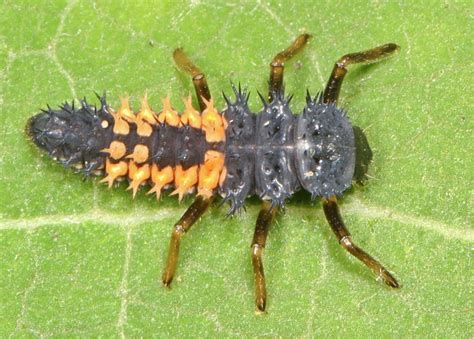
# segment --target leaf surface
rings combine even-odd
[[[136,4],[114,1],[55,1],[49,4],[5,2],[0,5],[0,305],[0,336],[29,335],[196,336],[236,335],[307,336],[410,336],[473,337],[473,294],[473,121],[472,3],[397,4],[393,2],[358,3],[268,2],[166,1]],[[70,98],[93,97],[93,92],[105,90],[115,107],[121,95],[130,95],[135,108],[146,91],[153,106],[159,110],[160,99],[170,93],[177,108],[182,109],[181,98],[193,91],[190,79],[175,68],[171,57],[173,49],[180,46],[205,71],[219,107],[224,103],[219,91],[230,92],[229,79],[251,88],[250,107],[260,109],[256,90],[266,91],[269,60],[304,30],[314,36],[307,49],[286,66],[286,92],[295,94],[292,104],[296,113],[303,108],[306,87],[313,93],[322,90],[335,61],[342,55],[394,41],[403,47],[397,55],[381,63],[351,67],[341,92],[341,106],[348,110],[352,122],[365,130],[374,152],[368,185],[351,189],[341,202],[341,211],[356,242],[393,271],[404,286],[395,292],[377,282],[373,274],[340,248],[326,222],[319,202],[310,202],[307,195],[296,195],[271,230],[264,257],[268,294],[268,315],[254,315],[253,279],[249,247],[260,202],[250,198],[246,213],[227,220],[225,207],[208,212],[183,240],[178,272],[170,291],[159,284],[172,225],[191,202],[190,198],[179,204],[172,196],[158,202],[141,192],[134,201],[124,188],[109,190],[95,179],[83,181],[35,150],[24,133],[25,121],[48,103],[54,106]]]

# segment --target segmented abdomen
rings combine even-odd
[[[33,117],[29,122],[28,132],[39,147],[48,151],[50,155],[69,166],[80,167],[87,175],[101,170],[106,172],[102,181],[112,186],[115,181],[128,177],[130,183],[129,187],[135,195],[141,185],[149,183],[152,187],[149,193],[155,193],[159,197],[163,189],[174,184],[174,190],[171,194],[178,194],[180,199],[187,193],[197,188],[198,195],[209,196],[213,194],[219,183],[224,167],[223,143],[225,138],[224,122],[221,115],[215,109],[212,101],[206,101],[207,107],[201,114],[193,108],[190,98],[185,101],[185,111],[180,116],[171,106],[169,98],[163,99],[163,108],[160,113],[154,113],[144,97],[141,109],[136,115],[132,112],[127,99],[122,99],[122,106],[116,111],[111,109],[101,97],[101,108],[97,109],[83,101],[81,108],[76,109],[66,103],[58,110],[50,109]]]
[[[109,147],[101,151],[108,153],[105,170],[107,175],[102,181],[107,182],[111,185],[117,178],[128,174],[130,181],[130,187],[135,195],[139,187],[148,181],[152,186],[151,192],[155,192],[158,198],[163,188],[173,184],[175,189],[171,194],[178,194],[180,199],[197,186],[198,195],[211,196],[218,185],[224,164],[224,155],[222,151],[222,144],[224,140],[224,125],[221,115],[215,110],[212,101],[206,102],[207,106],[202,115],[193,108],[190,99],[185,102],[186,108],[180,116],[171,106],[169,98],[165,98],[163,102],[163,110],[158,114],[152,111],[144,98],[141,110],[136,114],[132,113],[127,101],[123,99],[121,109],[110,113],[114,119],[113,128],[114,139]]]

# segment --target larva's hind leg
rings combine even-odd
[[[284,63],[291,58],[301,50],[302,50],[308,41],[312,36],[308,34],[300,34],[290,46],[275,56],[270,64],[270,70],[269,91],[268,98],[271,102],[273,93],[279,92],[282,88],[283,84],[284,70]]]
[[[207,107],[203,99],[210,100],[211,96],[205,75],[187,56],[184,52],[182,48],[177,48],[173,53],[173,58],[178,67],[183,71],[191,75],[201,112]]]
[[[326,103],[337,103],[342,83],[347,72],[347,66],[351,64],[360,63],[366,63],[375,62],[391,55],[401,47],[393,43],[389,43],[384,45],[360,52],[353,53],[345,55],[338,60],[335,64],[323,94],[323,101]]]
[[[254,272],[255,284],[255,299],[257,310],[264,313],[266,306],[266,288],[263,265],[262,256],[270,226],[279,208],[275,206],[272,207],[271,202],[267,201],[264,201],[257,219],[255,229],[254,235],[251,247],[252,259],[252,263]]]
[[[323,199],[323,209],[328,222],[342,247],[346,249],[350,253],[365,264],[368,267],[379,277],[383,279],[384,283],[393,288],[399,288],[400,285],[390,272],[375,259],[355,244],[352,240],[351,236],[344,223],[340,214],[336,197],[332,197],[328,199]]]
[[[213,200],[213,196],[206,198],[198,196],[192,204],[186,211],[178,222],[174,226],[170,241],[169,252],[165,269],[162,276],[162,281],[165,286],[169,286],[171,283],[175,273],[179,254],[180,241],[183,236],[207,209]]]

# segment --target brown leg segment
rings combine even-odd
[[[261,312],[265,312],[266,302],[266,292],[264,272],[262,258],[262,256],[270,226],[278,210],[278,207],[272,207],[271,203],[267,201],[264,201],[257,219],[254,235],[251,247],[252,255],[252,262],[255,280],[255,300],[257,309]]]
[[[300,34],[296,39],[289,47],[275,56],[270,64],[269,96],[268,94],[269,100],[272,100],[272,93],[280,91],[283,85],[284,67],[284,62],[290,59],[301,50],[304,49],[303,48],[311,37],[311,35],[307,34]]]
[[[348,54],[340,58],[335,64],[328,82],[324,91],[323,100],[326,103],[337,103],[343,80],[347,72],[347,66],[356,63],[363,63],[374,62],[387,57],[391,55],[401,47],[393,43],[389,43],[384,45],[371,49],[365,51]]]
[[[165,269],[162,276],[162,281],[165,286],[169,286],[171,283],[176,269],[179,252],[180,241],[182,237],[208,208],[214,197],[204,198],[202,196],[198,196],[193,203],[187,210],[178,222],[174,226],[170,241],[169,252]]]
[[[189,59],[181,48],[177,48],[173,53],[174,60],[179,68],[192,76],[192,78],[201,112],[206,108],[203,98],[209,101],[211,97],[210,91],[207,82],[206,78],[203,72]]]
[[[350,253],[361,261],[368,267],[378,276],[380,276],[387,285],[394,288],[399,288],[400,286],[396,279],[392,276],[390,272],[371,256],[363,250],[353,243],[349,232],[345,226],[339,211],[336,197],[332,197],[326,200],[323,200],[323,206],[324,212],[328,221],[340,244]]]

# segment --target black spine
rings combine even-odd
[[[106,154],[100,152],[100,150],[107,147],[112,139],[113,118],[108,112],[108,108],[105,96],[100,97],[101,105],[99,109],[87,103],[85,99],[81,101],[81,106],[77,107],[66,102],[57,109],[52,109],[49,107],[31,118],[27,125],[27,131],[34,142],[39,148],[47,151],[50,156],[56,159],[66,166],[81,167],[82,172],[89,175],[103,166]],[[102,123],[105,119],[107,123],[107,128],[103,127]]]
[[[232,85],[236,99],[233,103],[223,94],[228,106],[223,112],[223,117],[227,122],[228,126],[226,130],[225,157],[226,178],[220,189],[225,201],[229,201],[231,206],[229,213],[232,214],[241,209],[247,196],[254,194],[255,188],[255,131],[256,119],[255,115],[251,113],[247,104],[249,96],[246,90],[242,91],[239,84],[239,89]]]

